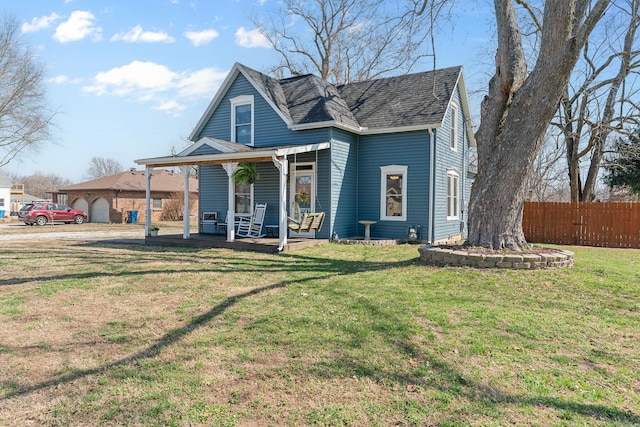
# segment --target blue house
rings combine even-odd
[[[325,212],[325,221],[321,231],[308,233],[303,236],[318,239],[344,238],[364,235],[365,229],[360,221],[371,221],[371,238],[406,239],[410,228],[417,230],[419,240],[435,243],[464,236],[466,229],[466,207],[473,175],[469,169],[470,150],[475,144],[462,66],[335,86],[313,75],[276,79],[240,64],[236,63],[190,135],[191,146],[177,155],[136,160],[151,170],[170,166],[199,167],[199,198],[200,220],[203,213],[213,212],[218,224],[241,215],[251,215],[256,204],[267,203],[265,223],[278,230],[281,250],[292,233],[287,227],[287,217],[298,218],[306,212]],[[252,184],[236,184],[232,177],[236,168],[246,162],[256,164],[261,179]],[[235,240],[234,227],[223,227],[228,242]],[[205,224],[200,232],[216,232]],[[185,238],[189,238],[188,223],[185,227]]]

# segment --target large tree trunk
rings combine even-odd
[[[495,0],[496,17],[498,26],[498,48],[496,58],[496,72],[489,84],[489,91],[482,104],[481,121],[476,137],[478,148],[478,174],[472,188],[469,212],[469,244],[497,249],[507,248],[517,250],[528,246],[522,228],[522,213],[527,180],[530,174],[544,134],[557,108],[562,93],[586,39],[608,4],[610,0],[599,0],[593,7],[588,17],[583,19],[590,2],[585,0],[550,0],[545,3],[540,51],[534,69],[527,76],[526,67],[516,15],[512,0]]]

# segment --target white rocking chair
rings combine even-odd
[[[240,237],[257,238],[264,237],[266,234],[262,232],[267,203],[264,204],[257,204],[253,214],[251,217],[241,217],[238,225],[238,229],[236,234]]]

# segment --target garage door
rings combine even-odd
[[[89,213],[88,206],[88,202],[84,199],[79,199],[75,201],[74,200],[72,207],[75,209],[81,210],[87,213]]]
[[[91,211],[89,215],[90,222],[95,223],[109,223],[109,203],[105,199],[101,198],[94,201],[91,207]]]

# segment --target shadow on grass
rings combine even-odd
[[[79,273],[48,274],[0,279],[0,286],[15,285],[37,282],[46,282],[60,280],[78,280],[111,277],[116,278],[142,276],[150,274],[197,273],[259,272],[324,273],[349,274],[360,271],[384,269],[412,264],[417,261],[417,257],[404,263],[339,260],[288,254],[272,255],[233,251],[226,249],[175,248],[167,247],[126,246],[125,248],[130,255],[125,256],[88,249],[82,253],[70,248],[61,247],[56,249],[55,257],[69,257],[74,259],[73,268],[78,269],[85,266],[96,270]],[[22,262],[26,259],[50,258],[52,254],[41,249],[24,247],[12,251],[10,257],[5,258],[6,262]],[[193,268],[149,268],[152,264],[188,264]],[[117,270],[102,271],[96,268],[102,265],[110,266],[117,265]],[[94,247],[105,247],[93,242],[81,246]]]
[[[295,255],[279,256],[267,255],[262,259],[258,259],[251,253],[242,256],[234,251],[234,258],[191,269],[166,269],[117,272],[94,272],[51,275],[21,279],[10,279],[0,280],[0,285],[13,285],[28,282],[80,279],[88,279],[111,276],[120,278],[140,275],[157,274],[220,272],[241,273],[245,272],[310,273],[322,273],[295,280],[285,281],[267,286],[256,288],[242,294],[230,297],[203,314],[193,317],[188,324],[165,334],[154,344],[143,350],[114,362],[96,368],[78,371],[28,387],[21,387],[18,383],[3,384],[9,391],[1,400],[28,394],[38,390],[70,382],[86,376],[103,373],[118,367],[143,359],[155,357],[165,348],[170,346],[200,327],[206,324],[240,301],[262,293],[309,281],[328,279],[335,276],[351,274],[355,272],[379,270],[411,265],[415,263],[415,259],[399,262],[353,262],[345,260],[329,260],[324,258]],[[142,264],[148,263],[151,259],[157,262],[159,257],[155,253],[152,258],[144,258],[138,262]],[[175,261],[175,253],[172,248],[167,254],[167,260]],[[198,249],[190,249],[184,254],[191,257]],[[0,349],[3,352],[9,352],[14,350],[3,345]],[[25,253],[34,253],[25,247]],[[133,265],[127,264],[125,268],[130,269]],[[65,256],[61,251],[56,254]],[[66,256],[77,253],[73,251]]]
[[[380,262],[370,261],[353,261],[345,259],[328,259],[300,254],[258,257],[253,254],[244,255],[235,253],[233,258],[188,269],[160,269],[120,272],[96,272],[63,274],[24,279],[28,281],[82,279],[108,275],[119,277],[162,273],[247,272],[309,273],[310,277],[303,277],[253,289],[247,292],[227,298],[203,314],[193,317],[187,325],[168,332],[155,343],[142,350],[116,361],[91,369],[79,370],[30,386],[22,386],[15,382],[2,384],[8,391],[0,400],[6,400],[35,392],[39,390],[71,382],[90,375],[102,374],[137,361],[156,357],[165,349],[177,343],[199,328],[211,322],[230,308],[250,298],[263,293],[310,281],[319,281],[364,272],[378,271],[415,265],[416,259]],[[535,397],[513,395],[468,379],[458,370],[434,354],[422,351],[401,333],[384,329],[373,331],[399,352],[430,367],[436,374],[418,378],[393,372],[383,372],[376,370],[367,362],[366,357],[359,361],[350,355],[337,353],[330,362],[320,362],[308,368],[313,375],[323,378],[344,375],[351,372],[377,380],[397,382],[406,386],[413,385],[430,388],[490,407],[506,404],[524,405],[549,408],[573,413],[599,420],[632,424],[640,424],[640,417],[634,413],[603,405],[577,403],[553,397]],[[184,263],[194,263],[193,256],[200,250],[192,249],[183,252],[172,249],[161,256],[156,252],[150,257],[143,256],[138,260],[142,265],[150,260],[158,261],[165,257],[175,263],[177,257],[185,255]],[[367,307],[373,319],[389,315],[380,311],[374,303]],[[0,285],[20,283],[10,279],[0,281]],[[10,352],[10,348],[0,346],[0,352]],[[118,256],[108,262],[119,261]]]

